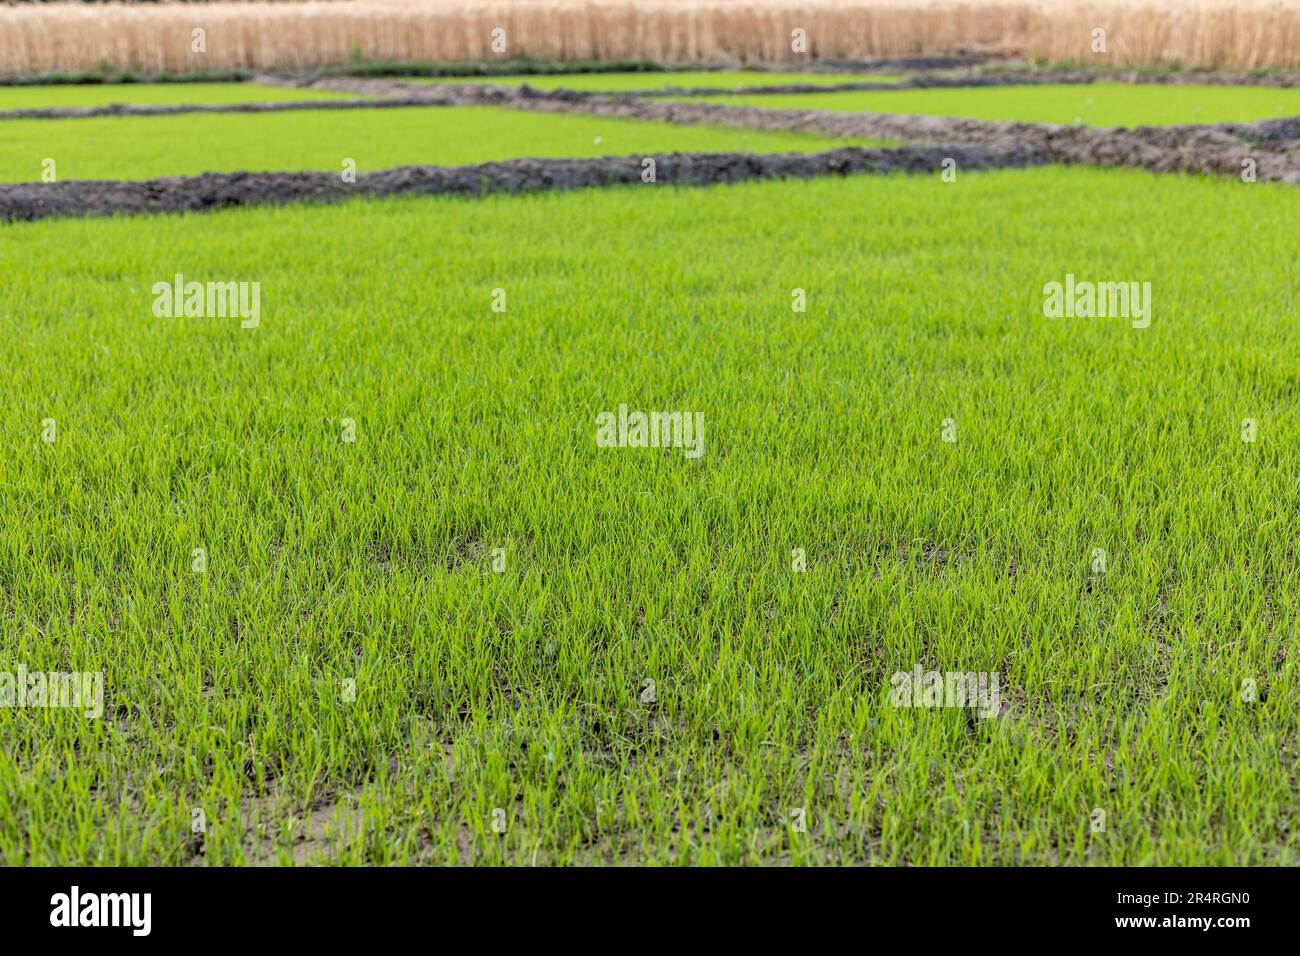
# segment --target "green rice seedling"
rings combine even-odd
[[[174,217],[49,221],[0,228],[0,678],[16,669],[102,673],[101,717],[67,708],[0,706],[0,859],[9,864],[452,863],[1295,864],[1300,861],[1295,645],[1300,569],[1293,557],[1298,421],[1293,340],[1300,309],[1292,287],[1300,193],[1286,187],[1115,170],[1048,168],[969,175],[830,179],[683,190],[656,184],[574,193],[253,209]],[[216,315],[186,284],[227,283],[258,293],[256,323],[240,307]],[[1132,282],[1150,292],[1105,316],[1079,290]],[[648,442],[640,413],[676,413],[678,425]],[[996,681],[964,704],[951,674]],[[1053,317],[1053,283],[1070,289],[1071,314]]]

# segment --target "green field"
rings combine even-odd
[[[1242,122],[1300,115],[1300,89],[1241,86],[1216,86],[1096,83],[1092,84],[930,89],[856,92],[705,97],[706,102],[781,108],[953,116],[985,120],[1002,120],[1064,124],[1082,123],[1101,127]],[[701,102],[700,98],[682,98],[684,102]]]
[[[57,709],[0,709],[0,860],[12,864],[308,862],[1001,863],[1300,863],[1295,536],[1297,405],[1295,269],[1300,193],[1285,187],[1109,170],[1051,168],[939,177],[864,177],[684,190],[661,185],[468,201],[423,199],[134,219],[41,222],[0,228],[0,375],[0,668],[104,671],[104,719]],[[1152,283],[1152,321],[1044,318],[1042,287],[1065,277]],[[1003,713],[890,706],[890,675],[914,669],[998,673]],[[623,405],[704,415],[703,453],[596,445],[596,416]],[[151,287],[179,273],[196,280],[260,282],[261,320],[155,317]],[[547,122],[543,149],[568,148],[560,118],[511,115],[512,123]],[[357,146],[347,138],[302,160],[329,167]],[[98,150],[123,164],[127,132]],[[450,136],[448,151],[494,152]],[[159,148],[154,167],[185,165]]]
[[[312,110],[262,114],[188,114],[172,116],[9,121],[0,126],[0,182],[39,181],[46,157],[55,159],[58,179],[133,179],[227,171],[341,170],[344,158],[355,159],[360,172],[411,164],[458,165],[525,157],[581,157],[702,151],[725,152],[809,152],[849,145],[877,145],[880,141],[710,127],[693,127],[580,115],[547,115],[487,107],[418,107],[393,109]]]
[[[831,73],[789,73],[739,70],[735,71],[700,71],[550,74],[420,78],[411,81],[421,83],[484,83],[519,85],[526,83],[534,88],[548,90],[561,88],[590,91],[616,91],[658,89],[674,87],[678,89],[775,86],[791,84],[833,85],[860,82],[897,83],[902,77],[894,75]]]
[[[141,105],[214,104],[367,98],[356,94],[268,86],[250,83],[228,83],[103,84],[31,86],[0,86],[0,110],[101,106],[115,104],[134,104]]]

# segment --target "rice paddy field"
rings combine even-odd
[[[587,157],[682,151],[743,152],[809,152],[849,145],[878,145],[880,141],[702,126],[695,127],[580,115],[547,116],[487,107],[417,107],[373,110],[314,110],[258,114],[201,114],[6,121],[0,129],[0,182],[39,181],[45,158],[55,159],[57,174],[68,179],[135,179],[243,170],[254,171],[340,170],[344,160],[354,160],[360,172],[421,163],[452,166],[525,157]]]
[[[0,109],[123,103],[220,104],[306,98],[306,110],[0,120],[0,695],[0,864],[41,866],[446,865],[1296,866],[1300,861],[1298,462],[1300,193],[1291,182],[1063,164],[735,180],[691,188],[664,181],[554,188],[226,208],[221,176],[192,213],[35,215],[74,188],[166,193],[205,173],[377,171],[533,160],[712,154],[809,155],[848,146],[903,155],[908,143],[477,105],[328,109],[329,98],[361,94],[252,84],[0,87]],[[1099,83],[702,98],[737,105],[1125,126],[1260,120],[1300,114],[1296,88]],[[16,673],[99,674],[103,691],[93,708],[24,703],[5,680]],[[1128,314],[1051,313],[1049,288],[1134,283]],[[188,282],[238,285],[241,313],[214,312]],[[651,444],[634,437],[638,412],[677,414],[679,426]],[[952,700],[953,676],[979,678],[980,696]]]

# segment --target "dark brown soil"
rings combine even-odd
[[[1018,148],[1037,157],[1038,162],[1107,166],[1131,166],[1159,172],[1190,172],[1240,175],[1244,158],[1255,159],[1257,180],[1300,184],[1300,117],[1245,124],[1232,123],[1200,126],[1144,127],[1131,130],[1030,123],[994,122],[948,117],[779,109],[699,103],[672,103],[635,98],[591,97],[570,100],[525,92],[509,106],[543,112],[574,112],[694,125],[720,125],[751,129],[814,133],[826,136],[886,139],[909,143],[981,145],[999,150]]]
[[[0,185],[0,221],[34,220],[48,217],[197,212],[230,207],[305,202],[332,203],[356,198],[413,195],[478,195],[630,185],[648,189],[669,186],[695,186],[765,179],[837,176],[864,173],[939,173],[944,158],[954,158],[962,170],[1031,166],[1043,160],[1020,148],[948,147],[917,146],[898,149],[842,149],[816,154],[672,154],[655,156],[655,183],[642,182],[642,156],[587,159],[524,159],[455,168],[410,166],[359,176],[355,183],[344,183],[336,173],[237,173],[165,178],[143,181],[74,181],[58,183]]]

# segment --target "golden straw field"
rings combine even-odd
[[[573,60],[652,59],[667,63],[797,61],[812,58],[865,58],[975,51],[1126,67],[1169,65],[1223,69],[1300,68],[1300,0],[1191,0],[1184,2],[1129,0],[732,0],[335,0],[328,2],[243,2],[86,5],[65,3],[0,7],[0,75],[17,76],[104,68],[159,73],[244,69],[297,69],[339,64],[355,59],[445,62],[515,57]],[[791,38],[794,29],[806,30],[806,52],[793,52]],[[1106,53],[1092,52],[1095,29],[1106,30]],[[505,52],[492,49],[493,30],[504,30]],[[194,30],[204,30],[203,50],[194,50]]]

